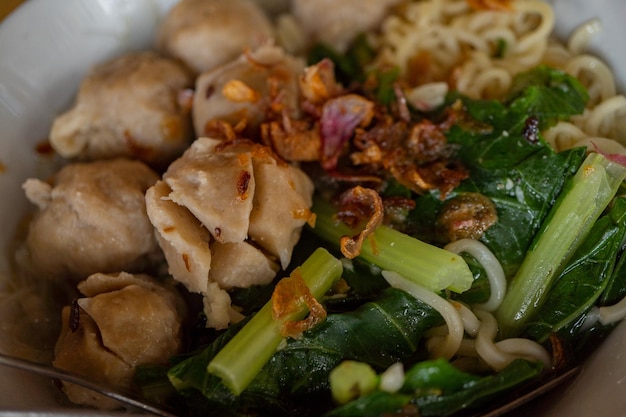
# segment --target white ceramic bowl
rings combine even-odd
[[[93,64],[127,51],[141,49],[151,45],[155,29],[163,15],[177,0],[29,0],[0,25],[0,168],[0,218],[2,222],[0,237],[0,288],[9,271],[8,252],[19,220],[30,207],[19,185],[28,177],[45,175],[45,165],[35,156],[34,147],[46,137],[53,117],[69,105],[83,75]],[[536,416],[613,416],[626,415],[626,370],[626,325],[621,325],[590,360],[577,380],[532,408]],[[599,18],[605,29],[592,40],[591,49],[605,59],[617,73],[618,87],[624,92],[626,87],[626,27],[623,20],[626,16],[626,0],[553,0],[557,18],[556,33],[564,38],[577,26],[592,18]],[[24,373],[0,367],[0,410],[27,411],[62,411],[58,395],[47,380],[27,377]]]

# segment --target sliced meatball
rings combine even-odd
[[[51,146],[65,158],[78,158],[91,160],[124,156],[141,160],[157,167],[165,166],[181,154],[191,141],[193,134],[190,115],[190,105],[183,102],[181,93],[193,86],[193,79],[189,71],[180,64],[151,52],[141,52],[124,55],[95,67],[82,82],[74,106],[68,111],[55,119],[50,132]]]
[[[76,163],[65,166],[47,182],[36,179],[28,179],[23,186],[28,198],[40,207],[29,225],[25,243],[20,255],[24,268],[37,276],[59,282],[75,283],[96,272],[140,271],[161,259],[161,251],[155,239],[152,225],[147,217],[144,192],[158,180],[158,175],[142,162],[123,159],[115,159],[85,163]]]
[[[197,73],[201,73],[223,64],[235,58],[247,49],[253,49],[265,43],[273,37],[273,29],[269,19],[261,8],[255,2],[246,0],[182,0],[171,9],[160,28],[157,41],[159,48],[165,53],[184,62],[187,66]]]
[[[148,215],[155,228],[158,242],[162,249],[168,264],[169,272],[191,292],[203,293],[207,291],[209,273],[212,258],[209,246],[210,236],[208,231],[193,215],[188,209],[172,201],[169,196],[172,190],[164,181],[159,181],[146,192],[146,203]]]
[[[299,77],[305,67],[304,61],[286,54],[280,47],[265,45],[252,52],[241,55],[237,59],[210,71],[204,72],[196,81],[196,91],[193,102],[193,123],[198,136],[210,134],[211,122],[223,121],[235,126],[240,123],[245,124],[247,137],[254,135],[260,123],[264,121],[269,114],[284,114],[294,118],[298,117],[300,113]]]
[[[288,168],[274,157],[266,153],[258,153],[253,160],[254,174],[256,186],[252,211],[250,217],[249,235],[251,240],[271,254],[277,257],[284,269],[289,265],[293,249],[299,239],[302,226],[311,218],[312,214],[309,209],[312,204],[312,197],[314,189],[312,182],[305,173],[298,169]]]
[[[130,389],[135,368],[140,365],[150,365],[167,364],[170,357],[180,351],[182,346],[182,322],[185,315],[184,303],[174,289],[147,275],[134,275],[122,272],[117,274],[94,274],[79,284],[78,288],[85,297],[78,299],[74,305],[64,307],[62,314],[62,331],[56,344],[53,365],[60,369],[71,371],[95,381],[125,389]],[[112,400],[75,385],[64,383],[63,390],[72,402],[107,409],[117,408],[118,404]]]
[[[178,160],[171,164],[163,178],[173,191],[168,195],[173,201],[191,211],[219,242],[239,242],[246,239],[249,226],[249,219],[252,208],[255,185],[252,169],[252,159],[250,153],[215,152],[214,147],[220,141],[199,139]]]
[[[247,288],[254,285],[261,285],[270,283],[276,275],[279,269],[278,265],[272,258],[267,256],[261,251],[251,244],[247,242],[227,243],[220,243],[216,241],[211,244],[213,260],[210,273],[210,279],[219,284],[221,288],[229,290],[236,287],[241,288]]]
[[[344,0],[340,1],[330,0],[292,0],[292,13],[302,29],[313,41],[325,43],[340,51],[345,51],[351,42],[355,39],[357,35],[365,31],[375,29],[387,14],[389,7],[401,3],[402,0]]]
[[[266,284],[273,280],[281,266],[285,269],[290,262],[293,248],[299,238],[302,227],[311,217],[313,185],[310,179],[299,169],[281,160],[267,147],[244,140],[226,142],[209,138],[201,138],[196,140],[183,156],[173,163],[159,182],[146,193],[147,210],[167,259],[170,274],[190,290],[203,295],[207,326],[220,329],[241,318],[232,305],[228,290]]]

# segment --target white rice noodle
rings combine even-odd
[[[542,361],[547,368],[551,368],[551,361],[549,353],[540,345],[532,340],[519,338],[513,338],[494,343],[498,328],[497,322],[491,313],[478,309],[475,312],[477,316],[482,322],[480,330],[475,341],[475,347],[480,358],[492,368],[496,370],[500,370],[504,368],[517,358],[522,358]]]
[[[551,356],[545,348],[533,340],[522,338],[510,338],[495,343],[496,348],[503,352],[531,360],[537,360],[541,361],[546,369],[550,369],[552,365]]]
[[[431,353],[432,357],[442,357],[446,359],[452,358],[458,350],[463,339],[464,327],[460,313],[452,304],[432,291],[412,282],[392,271],[382,271],[382,275],[391,286],[405,291],[421,301],[429,305],[441,314],[448,328],[448,333]]]
[[[606,325],[622,320],[626,317],[626,297],[614,305],[610,306],[605,306],[598,308],[599,321],[602,325]]]
[[[469,254],[475,258],[481,265],[484,269],[487,275],[490,285],[491,294],[487,302],[477,306],[486,311],[494,311],[499,307],[506,292],[507,282],[502,266],[495,256],[485,245],[478,241],[473,239],[460,239],[445,246],[444,249],[457,254],[464,252]]]
[[[465,334],[466,333],[474,338],[477,335],[481,325],[480,320],[476,316],[468,307],[463,304],[456,301],[450,301],[451,304],[456,307],[460,315],[463,322]]]

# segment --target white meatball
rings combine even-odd
[[[50,134],[51,146],[65,158],[98,159],[123,156],[142,160],[157,167],[166,165],[181,154],[191,141],[193,136],[190,114],[190,106],[181,99],[185,90],[193,86],[193,79],[189,71],[176,61],[159,56],[153,52],[130,53],[95,67],[82,82],[73,108],[55,119]]]
[[[180,351],[182,344],[182,323],[185,313],[184,304],[173,288],[168,287],[147,275],[134,275],[122,272],[117,274],[93,274],[77,286],[84,297],[77,300],[75,305],[64,307],[62,313],[62,330],[56,344],[53,365],[60,369],[71,371],[95,381],[125,389],[130,389],[135,368],[140,365],[167,364],[170,357]],[[107,398],[75,385],[64,383],[63,390],[72,402],[107,409],[117,408],[118,404]]]
[[[182,0],[170,10],[163,23],[158,34],[158,45],[163,52],[182,61],[197,73],[209,70],[225,63],[235,58],[249,48],[253,49],[265,43],[273,37],[273,30],[269,19],[257,4],[248,0]]]
[[[315,41],[324,42],[340,51],[344,51],[358,34],[368,30],[375,29],[382,21],[390,7],[401,2],[403,0],[292,0],[292,13],[302,29]]]
[[[25,268],[38,276],[60,282],[76,282],[95,272],[136,271],[143,269],[162,256],[146,212],[144,192],[158,180],[158,175],[142,162],[120,159],[94,162],[69,164],[62,169],[47,182],[35,179],[28,179],[23,186],[28,198],[40,208],[31,221],[23,250],[20,257]]]

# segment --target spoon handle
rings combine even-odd
[[[127,405],[142,411],[163,417],[175,417],[175,415],[149,404],[144,401],[136,399],[129,395],[120,392],[98,383],[86,379],[75,374],[46,365],[18,358],[0,353],[0,365],[8,366],[14,368],[34,373],[43,376],[75,384],[91,390],[116,400]]]

